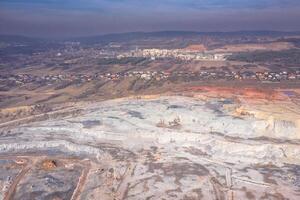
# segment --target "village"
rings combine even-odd
[[[205,71],[195,72],[175,71],[171,72],[165,71],[133,71],[122,73],[95,73],[94,75],[86,74],[60,74],[40,76],[29,74],[18,74],[0,75],[0,85],[11,86],[18,86],[30,83],[44,84],[51,85],[57,83],[63,82],[78,83],[82,83],[100,80],[111,81],[115,81],[128,78],[139,79],[146,81],[178,80],[189,81],[214,80],[221,80],[230,81],[237,80],[241,81],[245,80],[260,81],[278,82],[283,81],[295,81],[300,80],[300,71],[292,72],[283,71],[277,72],[268,71],[264,72],[259,72],[245,71],[241,72],[227,71]]]
[[[150,58],[153,60],[161,58],[172,58],[180,60],[189,61],[225,61],[227,57],[232,54],[205,52],[201,52],[192,50],[180,49],[135,49],[137,50],[127,52],[122,54],[118,54],[117,58],[136,57]]]

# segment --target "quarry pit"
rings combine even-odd
[[[193,95],[180,94],[153,96],[137,96],[98,102],[87,102],[76,105],[79,111],[76,115],[65,115],[24,122],[2,125],[0,129],[0,199],[100,199],[106,200],[137,199],[296,199],[300,199],[300,108],[297,98],[292,97],[285,91],[276,91],[263,97],[259,91],[233,92],[219,89],[211,90],[204,88],[193,89]]]

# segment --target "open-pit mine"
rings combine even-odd
[[[249,88],[232,89],[223,87],[212,87],[187,88],[186,92],[173,94],[135,96],[97,102],[77,102],[68,111],[52,112],[6,122],[0,123],[0,199],[88,199],[115,200],[128,199],[132,200],[151,199],[202,199],[206,200],[239,199],[300,199],[300,90],[277,89],[265,91]]]

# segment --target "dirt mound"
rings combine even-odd
[[[41,166],[43,170],[52,170],[56,168],[57,168],[57,162],[53,160],[45,160],[42,162],[42,166]]]

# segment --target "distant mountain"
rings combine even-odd
[[[183,31],[163,31],[159,32],[135,32],[123,33],[109,34],[97,36],[80,37],[68,39],[71,41],[78,41],[86,44],[99,43],[118,42],[136,40],[155,38],[164,38],[185,37],[209,36],[220,36],[218,37],[225,36],[271,36],[275,37],[276,36],[280,37],[281,36],[300,35],[300,32],[289,32],[267,31],[247,31],[225,32],[203,32]]]
[[[276,37],[296,35],[300,35],[300,32],[287,32],[265,31],[249,31],[227,32],[204,32],[182,31],[162,31],[158,32],[136,32],[122,33],[110,34],[95,36],[81,37],[65,39],[45,39],[30,37],[15,35],[0,35],[0,56],[3,56],[15,54],[30,54],[47,51],[50,49],[54,49],[63,48],[65,42],[79,42],[84,45],[90,45],[99,44],[106,45],[112,42],[120,42],[144,44],[148,47],[175,48],[182,48],[195,41],[198,41],[201,36],[207,36],[218,37],[222,39],[223,37],[232,38],[238,37],[249,36],[271,36]],[[180,41],[174,42],[173,39],[177,39],[180,38]]]
[[[119,42],[126,41],[146,39],[157,38],[163,38],[186,37],[209,36],[270,36],[283,36],[300,35],[300,32],[290,32],[268,31],[247,31],[225,32],[206,32],[184,31],[161,31],[157,32],[133,32],[121,33],[109,34],[93,36],[77,37],[61,39],[50,39],[30,37],[17,35],[0,35],[0,42],[13,43],[23,43],[27,44],[32,43],[43,43],[47,42],[56,43],[66,41],[76,41],[87,44],[115,42]]]
[[[0,35],[0,42],[8,43],[23,44],[27,44],[40,42],[44,41],[42,39],[38,38],[29,37],[17,35]]]
[[[62,47],[61,43],[55,42],[51,40],[37,38],[33,38],[24,36],[12,35],[0,35],[0,57],[3,56],[7,56],[17,54],[23,54],[30,55],[34,53],[42,52],[47,51],[50,49],[56,49]]]

